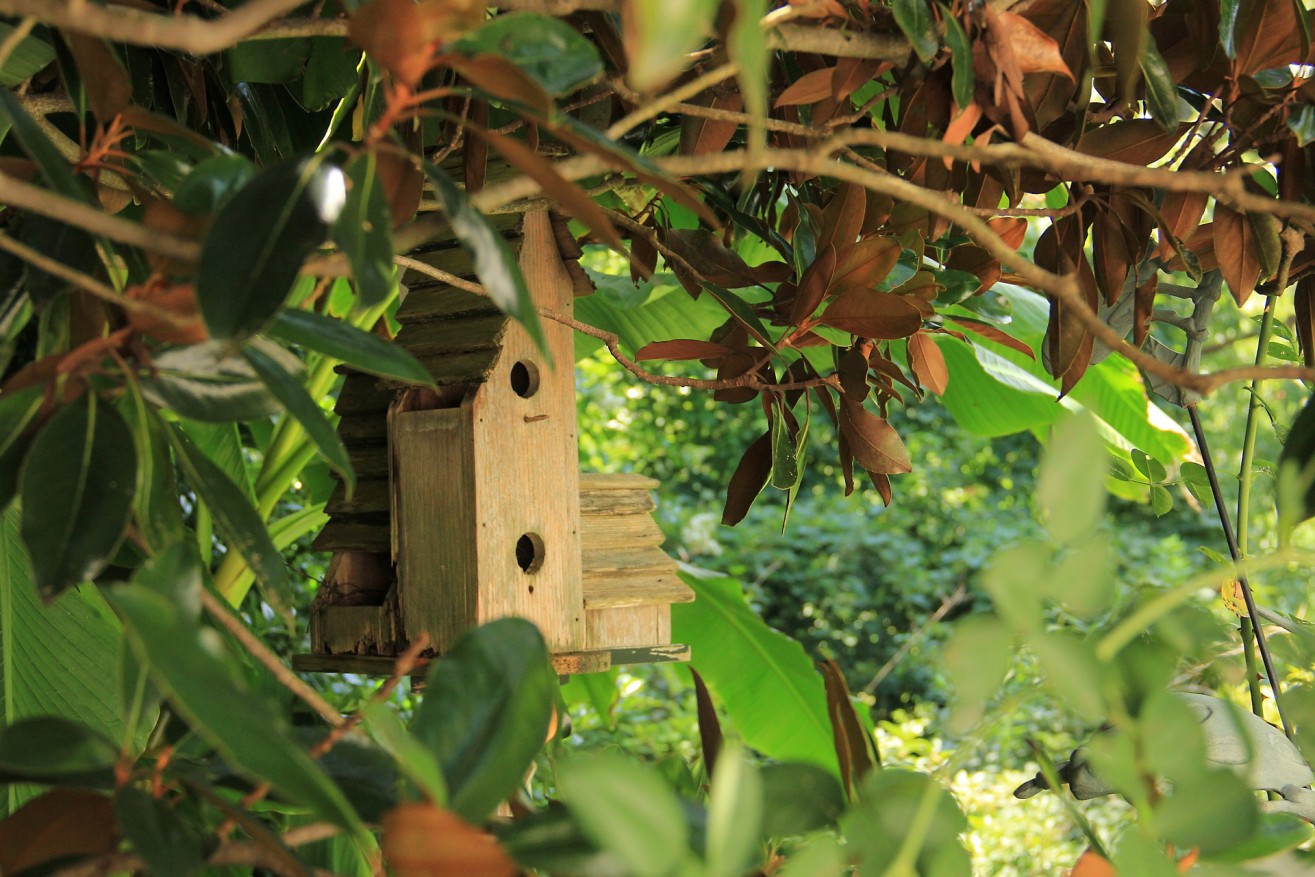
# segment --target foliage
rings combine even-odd
[[[1270,708],[1309,753],[1315,697],[1299,672],[1312,662],[1308,629],[1264,600],[1307,556],[1313,423],[1260,378],[1312,378],[1313,314],[1311,12],[1287,0],[994,4],[918,0],[653,4],[596,0],[561,18],[526,0],[490,8],[472,0],[90,4],[0,0],[0,503],[2,873],[89,866],[192,875],[217,862],[278,873],[516,874],[970,874],[967,817],[940,777],[882,757],[880,739],[823,646],[831,642],[857,689],[905,650],[942,653],[961,760],[989,740],[1012,756],[1019,739],[994,732],[1042,689],[1078,723],[1107,727],[1088,744],[1091,769],[1130,803],[1135,820],[1117,839],[1065,804],[1092,851],[1075,870],[1165,874],[1213,856],[1226,868],[1303,843],[1309,831],[1263,813],[1253,789],[1209,758],[1199,729],[1169,684],[1247,689],[1257,712]],[[427,692],[402,716],[388,704],[423,642],[345,716],[287,670],[251,630],[291,649],[314,562],[290,570],[283,556],[319,525],[335,480],[349,496],[358,478],[329,410],[340,364],[406,387],[434,386],[425,364],[392,343],[401,267],[479,291],[542,345],[545,319],[563,322],[657,392],[613,391],[620,424],[649,398],[656,427],[581,449],[611,464],[649,458],[691,498],[670,511],[680,548],[751,581],[686,572],[701,599],[676,613],[676,634],[693,644],[699,764],[583,751],[563,740],[566,714],[588,703],[614,738],[615,692],[605,677],[555,691],[543,637],[522,619],[479,626],[425,671]],[[1159,544],[1140,517],[1223,497],[1217,467],[1162,405],[1198,413],[1204,394],[1254,378],[1237,441],[1237,538],[1203,574]],[[574,220],[573,235],[616,254],[585,259],[597,289],[570,315],[540,310],[500,232],[496,212],[537,210],[540,193]],[[1262,298],[1254,367],[1209,360],[1208,340]],[[782,542],[693,537],[713,499],[725,525],[781,519]],[[471,254],[472,276],[454,279],[406,256],[453,239]],[[947,691],[906,658],[880,699]],[[954,633],[920,627],[963,584]],[[1049,439],[1035,484],[1026,464],[1026,431]],[[1280,507],[1275,520],[1256,513],[1258,472]],[[1263,416],[1285,431],[1280,447],[1256,439]],[[517,795],[532,764],[541,769],[532,800]],[[1303,789],[1281,789],[1279,808],[1301,809]],[[1256,617],[1290,631],[1271,647]],[[1129,502],[1109,524],[1106,490]],[[1227,603],[1202,603],[1222,582]],[[974,438],[955,442],[947,417]]]

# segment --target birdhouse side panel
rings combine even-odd
[[[402,412],[390,417],[393,497],[392,518],[396,533],[396,559],[398,578],[398,597],[404,637],[412,643],[421,632],[428,635],[436,652],[445,653],[461,634],[477,623],[479,613],[480,566],[478,553],[480,504],[474,465],[474,407],[469,401],[456,408]]]

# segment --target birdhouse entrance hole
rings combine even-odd
[[[510,372],[510,382],[513,392],[521,398],[527,399],[532,397],[538,392],[540,384],[539,370],[535,364],[527,360],[521,360],[512,365]]]
[[[520,569],[527,574],[536,573],[544,564],[545,548],[543,540],[537,533],[525,533],[517,540],[515,551],[517,563]]]

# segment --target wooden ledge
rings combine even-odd
[[[559,676],[606,671],[614,666],[675,662],[687,662],[691,659],[689,645],[671,644],[628,648],[605,649],[557,654],[551,657],[554,670]],[[393,673],[396,659],[388,656],[299,654],[292,657],[292,667],[301,672],[350,673],[375,676],[388,676]],[[417,662],[414,675],[420,675],[431,659],[427,658]]]

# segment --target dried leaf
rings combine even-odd
[[[727,495],[721,522],[727,526],[734,526],[746,516],[754,501],[767,483],[772,469],[772,444],[770,430],[753,442],[746,450],[728,484]]]
[[[1024,242],[1027,230],[1027,223],[1026,219],[1015,217],[999,217],[989,221],[988,224],[1007,246],[1015,250],[1020,249]]]
[[[1280,0],[1252,0],[1242,3],[1234,29],[1236,40],[1236,56],[1233,69],[1240,74],[1251,75],[1261,70],[1276,68],[1302,62],[1306,53],[1302,43],[1303,25],[1297,18],[1297,4]]]
[[[945,267],[971,274],[977,277],[979,281],[978,293],[988,290],[1001,278],[1001,267],[999,261],[986,250],[974,244],[963,244],[952,249]]]
[[[777,97],[774,106],[778,107],[811,104],[832,97],[832,80],[836,67],[825,67],[805,74],[796,80]]]
[[[842,672],[834,660],[827,659],[817,663],[824,681],[828,715],[833,731],[834,744],[841,773],[842,784],[847,795],[853,800],[857,790],[865,776],[880,764],[875,748],[869,735],[858,718]]]
[[[521,871],[490,834],[472,826],[450,811],[428,803],[406,803],[395,808],[383,816],[383,832],[381,846],[385,860],[399,877],[465,877],[477,874],[483,877],[514,877]]]
[[[903,474],[913,471],[908,451],[895,429],[884,419],[868,411],[862,404],[845,398],[840,411],[840,428],[855,459],[868,471],[877,474]]]
[[[698,724],[705,772],[710,780],[715,776],[716,765],[723,743],[723,736],[718,716],[710,694],[702,678],[694,668],[690,666],[690,672],[695,688]]]
[[[377,179],[389,204],[394,230],[413,218],[418,208],[423,190],[424,177],[419,165],[411,156],[403,154],[398,150],[382,149],[375,152]]]
[[[937,395],[943,395],[948,385],[949,375],[944,357],[935,341],[926,332],[920,332],[908,338],[908,353],[909,365],[921,385]]]
[[[1073,75],[1062,55],[1059,44],[1049,35],[1021,15],[1006,11],[997,16],[996,24],[1004,29],[1013,50],[1020,72],[1024,74],[1048,72],[1064,75],[1073,80]]]
[[[837,261],[836,250],[832,245],[828,244],[820,250],[816,259],[805,271],[798,286],[791,309],[789,320],[794,325],[798,325],[811,316],[821,302],[827,290],[831,284]]]
[[[0,870],[5,874],[17,874],[40,865],[77,857],[98,855],[112,852],[118,844],[112,799],[105,795],[88,791],[58,788],[36,797],[0,821]]]
[[[481,90],[495,97],[522,103],[546,116],[553,112],[553,101],[550,95],[531,77],[519,67],[498,55],[484,54],[469,56],[451,54],[444,57],[444,62]]]
[[[1148,165],[1164,157],[1174,146],[1178,140],[1177,133],[1166,132],[1152,119],[1133,119],[1100,126],[1085,133],[1079,141],[1076,148],[1081,153],[1115,161],[1142,166]]]
[[[1079,859],[1070,873],[1070,877],[1118,877],[1117,871],[1110,862],[1091,850],[1086,850]]]
[[[1126,230],[1121,220],[1113,211],[1103,210],[1097,213],[1092,226],[1092,250],[1096,283],[1105,304],[1113,304],[1120,296],[1130,268],[1139,261],[1139,254],[1133,252]]]
[[[731,141],[739,127],[740,122],[703,118],[687,114],[682,116],[681,125],[680,152],[685,155],[708,155],[722,152]],[[738,89],[713,89],[696,98],[693,104],[731,112],[740,112],[743,107],[743,99]]]
[[[355,12],[349,21],[348,32],[351,40],[400,81],[410,86],[416,85],[432,63],[437,43],[451,38],[479,25],[485,17],[484,3],[479,0],[431,0],[418,4],[410,0],[372,0]]]
[[[838,295],[820,317],[821,322],[860,337],[885,340],[907,337],[921,328],[922,314],[916,306],[902,296],[863,288],[849,290]]]
[[[1225,281],[1239,307],[1250,297],[1260,276],[1261,266],[1259,248],[1254,229],[1245,216],[1221,204],[1217,204],[1214,215],[1213,232],[1214,253]]]

